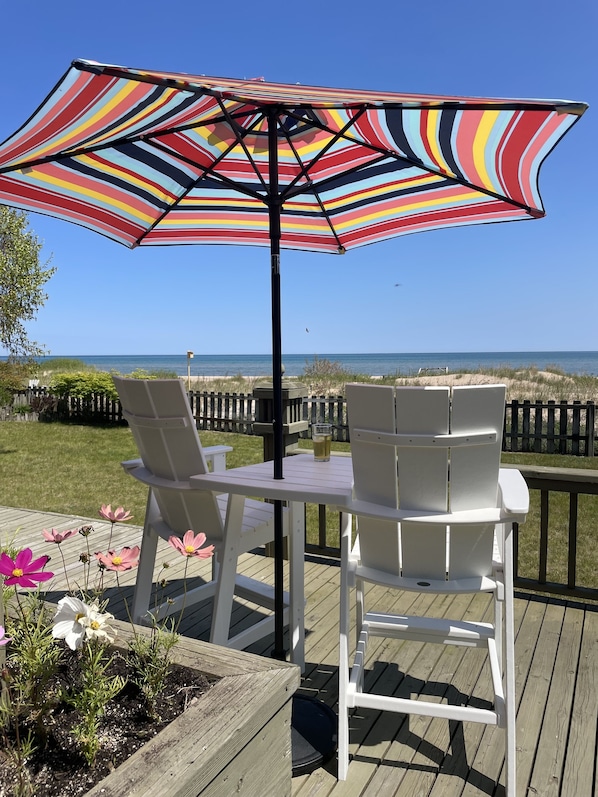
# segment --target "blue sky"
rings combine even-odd
[[[83,3],[72,0],[20,0],[3,7],[0,60],[0,141],[23,124],[76,57],[135,67],[284,82],[424,93],[572,99],[588,102],[591,107],[545,162],[540,177],[540,189],[547,215],[541,220],[463,228],[412,235],[348,252],[344,257],[283,250],[281,258],[283,353],[565,350],[598,350],[598,257],[597,214],[598,4],[593,0],[504,0],[488,3],[477,0],[434,0],[408,4],[398,0],[284,3],[232,1],[216,4],[187,0]],[[81,227],[30,213],[30,225],[58,271],[47,285],[48,301],[28,329],[53,355],[206,353],[265,353],[271,350],[269,253],[260,247],[202,246],[127,249]]]

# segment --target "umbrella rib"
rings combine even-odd
[[[243,138],[239,134],[238,125],[234,124],[228,113],[219,101],[224,115],[228,118],[231,129],[234,131],[236,139],[221,154],[211,166],[201,166],[202,174],[198,176],[182,195],[161,214],[154,221],[148,228],[137,240],[138,244],[143,241],[172,209],[177,207],[190,192],[208,174],[212,177],[232,187],[237,191],[268,204],[264,198],[258,191],[252,190],[218,172],[217,167],[220,162],[225,159],[237,143],[242,147],[262,183],[265,192],[267,187],[249,154]],[[164,145],[156,138],[147,137],[143,139],[156,148],[168,154],[172,154],[169,148]],[[177,157],[184,162],[197,168],[198,164],[192,160],[178,154]],[[256,121],[246,129],[245,135],[249,134],[262,119]]]
[[[291,145],[296,158],[301,167],[301,171],[289,184],[283,192],[283,199],[296,194],[298,190],[293,190],[294,186],[297,186],[298,181],[304,177],[308,176],[311,169],[336,142],[342,138],[352,141],[357,141],[346,135],[346,131],[353,126],[365,112],[366,108],[361,108],[359,111],[341,130],[335,131],[328,126],[311,122],[312,126],[318,127],[320,129],[331,134],[332,138],[326,144],[312,159],[307,165],[304,165],[292,144]],[[287,114],[300,121],[305,121],[304,117],[298,116],[292,113]]]
[[[157,146],[156,142],[162,137],[216,123],[223,120],[224,116],[217,116],[199,124],[196,122],[170,127],[152,134],[139,132],[135,135],[126,135],[113,139],[101,144],[87,144],[38,158],[10,164],[5,167],[0,166],[0,174],[33,168],[40,165],[68,159],[117,147],[126,144],[134,144],[140,142],[150,143]],[[247,117],[247,112],[240,111],[235,113],[226,112],[229,120],[235,121],[237,117]],[[197,166],[193,161],[184,158],[177,154],[176,157],[189,164]],[[251,132],[261,119],[247,128],[246,134]],[[172,154],[167,147],[162,146],[162,151]],[[228,148],[224,154],[227,155],[234,146],[234,144]],[[222,159],[222,155],[218,160]]]
[[[297,181],[303,177],[307,179],[307,186],[302,186],[303,190],[307,187],[312,192],[337,244],[338,253],[345,253],[345,248],[335,228],[330,215],[312,181],[309,177],[309,169],[324,153],[328,147],[321,150],[308,166],[305,166],[291,138],[283,126],[279,126],[283,133],[301,169],[300,173],[296,177],[288,187],[281,194],[283,212],[284,210],[284,200],[288,195],[288,190],[292,185],[296,185]],[[286,114],[301,119],[301,117],[296,117],[292,114]],[[338,135],[335,139],[337,141]],[[331,146],[333,142],[328,145]]]
[[[371,165],[388,158],[416,167],[430,174],[459,185],[466,187],[524,210],[533,217],[543,217],[545,213],[504,195],[456,176],[447,173],[422,162],[358,139],[339,133],[337,138],[341,137],[367,149],[378,153],[380,157],[366,165]],[[364,168],[363,163],[318,181],[317,186],[322,186],[335,181],[341,176],[352,174]],[[303,192],[305,186],[296,186],[297,178],[284,190],[284,199],[291,198]],[[311,162],[308,169],[321,157],[325,150],[323,149]],[[315,190],[316,184],[310,182],[310,189]]]
[[[239,127],[233,119],[224,105],[219,96],[217,99],[223,113],[235,135],[236,141],[242,148],[249,162],[262,185],[265,192],[268,193],[268,186],[257,168],[254,160],[250,154],[244,139],[258,125],[258,121],[262,121],[266,118],[263,109],[260,109],[261,119],[256,121],[245,130],[243,127],[244,135],[240,135],[238,128]],[[233,148],[232,144],[228,151]]]
[[[466,187],[524,210],[532,217],[543,217],[545,213],[504,195],[442,171],[429,165],[393,151],[379,147],[365,140],[361,140],[347,134],[348,130],[355,125],[361,115],[366,112],[367,108],[361,107],[358,113],[340,130],[336,131],[316,120],[310,120],[311,125],[329,133],[334,137],[318,153],[307,166],[303,166],[302,162],[297,158],[303,169],[284,190],[282,196],[284,200],[302,193],[306,187],[297,185],[299,179],[307,174],[330,147],[341,138],[380,154],[380,161],[387,157],[424,170],[428,173],[462,186]],[[342,175],[353,174],[364,166],[358,165],[321,181],[316,185],[320,186],[336,180]],[[306,121],[303,117],[288,110],[287,115],[291,116],[299,121]],[[309,184],[309,189],[316,193],[316,186],[310,179]],[[379,162],[376,160],[371,163]]]

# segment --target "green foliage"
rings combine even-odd
[[[80,372],[93,371],[97,370],[95,366],[86,364],[84,361],[76,358],[57,357],[47,360],[42,360],[39,364],[39,368],[45,372],[71,372],[75,371]]]
[[[165,682],[171,667],[171,661],[170,652],[177,643],[179,638],[172,628],[162,628],[154,620],[150,638],[135,633],[133,638],[129,643],[129,656],[128,660],[134,670],[133,680],[139,687],[148,707],[148,711],[152,716],[156,716],[155,708],[157,699],[163,690]]]
[[[13,394],[17,391],[22,389],[26,386],[28,377],[31,372],[31,367],[29,364],[17,362],[10,360],[0,360],[0,406],[8,406],[12,404],[13,398]]]
[[[113,372],[100,371],[93,369],[85,370],[65,370],[52,372],[48,386],[51,392],[60,397],[68,395],[83,399],[91,399],[94,394],[102,394],[111,399],[118,400],[118,395],[113,382]],[[142,369],[138,369],[127,375],[132,378],[143,379],[176,378],[176,374],[171,374],[165,371],[147,372]]]
[[[83,755],[88,765],[92,767],[100,746],[100,740],[98,735],[100,721],[105,712],[107,704],[121,692],[125,685],[125,680],[121,675],[110,676],[107,672],[114,658],[106,653],[105,645],[91,642],[84,646],[82,653],[82,662],[77,682],[72,685],[65,697],[67,702],[77,710],[81,719],[74,729],[74,734],[78,741]]]
[[[330,391],[333,386],[340,386],[349,381],[353,381],[354,375],[346,371],[338,361],[331,361],[325,358],[319,358],[316,354],[312,362],[307,361],[299,380],[306,383],[309,391],[316,395],[320,395]]]
[[[149,372],[143,369],[137,369],[126,376],[131,378],[142,379],[160,379],[177,378],[177,374],[176,371],[170,371],[166,369],[156,369]]]
[[[39,259],[42,244],[28,227],[28,218],[25,213],[5,206],[0,206],[0,344],[7,350],[10,359],[30,361],[43,353],[43,348],[36,342],[29,340],[25,323],[34,319],[39,309],[46,301],[47,295],[42,288],[56,270],[48,267],[49,261],[41,265]]]
[[[7,631],[11,638],[11,646],[19,650],[18,659],[10,657],[10,666],[5,666],[0,674],[0,682],[3,688],[0,703],[0,736],[6,749],[10,749],[18,766],[21,793],[28,794],[25,761],[37,746],[44,746],[46,737],[46,727],[60,699],[59,694],[48,686],[60,667],[64,653],[52,637],[50,613],[36,594],[24,597],[15,592],[17,611],[5,620]],[[11,731],[16,742],[9,741]],[[3,588],[3,592],[10,593],[9,588]]]
[[[80,371],[54,373],[50,379],[49,388],[55,394],[61,397],[68,395],[84,399],[90,399],[96,393],[101,393],[113,399],[118,397],[111,374],[103,371],[84,372]]]
[[[164,691],[171,666],[171,652],[179,640],[177,632],[184,606],[176,623],[174,619],[155,620],[152,616],[152,628],[147,635],[133,624],[127,602],[119,581],[119,570],[138,566],[139,547],[124,547],[118,555],[111,547],[114,525],[131,519],[130,511],[102,506],[99,514],[112,523],[107,545],[109,553],[92,555],[89,540],[94,528],[89,524],[61,533],[43,531],[46,539],[50,536],[58,546],[66,580],[68,594],[58,602],[58,610],[53,618],[39,591],[23,596],[15,586],[6,586],[5,580],[0,574],[0,624],[6,628],[0,647],[0,742],[14,761],[22,779],[19,783],[19,795],[32,797],[27,770],[28,758],[34,750],[45,748],[51,741],[51,727],[60,711],[66,706],[75,710],[72,732],[81,754],[90,768],[94,765],[101,745],[100,734],[101,720],[109,703],[119,696],[129,680],[138,686],[147,714],[157,718],[156,703]],[[121,653],[110,648],[118,632],[110,623],[114,616],[105,611],[109,602],[105,595],[104,578],[113,574],[132,627],[133,636],[127,652]],[[77,579],[74,591],[70,586],[67,561],[61,546],[66,539],[77,538],[77,533],[85,538],[88,551],[78,556],[83,570],[83,580]],[[97,585],[89,588],[91,561],[97,564]],[[163,580],[156,587],[156,598],[167,583]],[[14,561],[3,573],[16,574]],[[190,555],[185,555],[185,586]],[[63,639],[70,650],[58,641]],[[5,613],[5,604],[11,608]]]
[[[17,415],[24,415],[28,414],[32,412],[32,404],[19,404],[14,406],[13,407],[13,412]]]

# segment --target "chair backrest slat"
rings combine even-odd
[[[346,386],[356,499],[407,510],[441,512],[496,507],[506,389],[502,385],[455,387],[393,387],[356,384]],[[447,579],[486,575],[492,571],[493,525],[468,526],[428,524],[403,522],[400,527],[395,523],[360,516],[359,525],[361,559],[363,564],[408,577]],[[413,435],[413,444],[405,445],[405,438],[393,442],[392,434]],[[450,447],[450,434],[460,435],[454,448]],[[471,445],[464,445],[463,436],[472,435]],[[353,429],[364,433],[353,438]],[[368,432],[381,432],[380,438]]]
[[[474,386],[454,387],[452,393],[451,431],[458,433],[463,431],[474,432],[488,427],[489,422],[493,423],[497,432],[497,441],[484,446],[451,449],[450,509],[454,511],[496,506],[506,394],[505,385],[482,385]],[[494,525],[487,524],[473,527],[453,526],[451,532],[449,571],[451,578],[490,575],[494,540]]]
[[[398,495],[398,485],[396,475],[396,457],[394,447],[385,445],[353,440],[353,428],[364,428],[373,431],[395,433],[395,413],[394,390],[391,386],[371,386],[359,384],[347,384],[346,389],[354,478],[354,494],[356,499],[393,507],[397,507]],[[361,553],[363,563],[375,568],[398,569],[400,557],[398,524],[370,518],[359,518],[360,539],[364,544]]]
[[[179,379],[129,379],[121,377],[113,377],[128,422],[145,468],[153,475],[173,482],[184,483],[193,475],[206,473],[208,469],[189,403],[182,384]],[[208,534],[218,540],[222,535],[222,522],[220,512],[213,493],[194,490],[184,491],[166,488],[153,488],[153,492],[164,520],[175,532],[181,534],[190,529]]]
[[[399,505],[401,509],[446,511],[447,507],[448,450],[443,447],[435,449],[427,447],[402,447],[397,450],[399,485]],[[396,428],[398,433],[410,433],[425,435],[445,434],[449,433],[449,406],[450,390],[442,387],[429,389],[415,387],[402,389],[396,393]]]

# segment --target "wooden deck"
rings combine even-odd
[[[598,703],[598,606],[517,594],[515,604],[518,719],[518,797],[595,797],[598,793],[596,758]],[[482,725],[453,723],[434,719],[359,711],[351,719],[352,760],[347,782],[337,783],[335,761],[307,776],[293,779],[293,797],[472,797],[505,794],[501,783],[504,758],[502,732]],[[480,651],[381,640],[373,641],[370,680],[376,690],[425,695],[427,699],[468,700],[483,705],[488,698],[486,661]],[[310,557],[306,566],[306,645],[307,665],[302,684],[303,693],[313,695],[335,708],[337,692],[338,565]],[[111,526],[105,521],[0,507],[0,545],[32,546],[35,554],[49,553],[53,558],[49,568],[57,575],[48,585],[48,598],[56,601],[66,590],[60,551],[64,553],[71,585],[82,578],[78,557],[87,544],[81,536],[69,540],[59,549],[41,538],[42,528],[74,528],[88,523],[95,529],[89,539],[90,551],[105,550]],[[490,609],[486,596],[433,597],[386,593],[398,610],[423,611],[433,602],[434,609],[457,619]],[[119,586],[106,574],[107,594],[111,599],[110,609],[121,619],[126,619],[125,601],[131,598],[134,573],[124,573]],[[211,605],[204,604],[186,611],[179,630],[184,634],[206,639]],[[261,555],[247,554],[243,559],[243,571],[257,578],[272,579],[272,561]],[[116,525],[112,540],[113,547],[138,544],[142,530],[134,525]],[[166,547],[164,560],[172,564],[163,574],[171,583],[181,578],[185,561]],[[255,617],[255,609],[237,600],[233,622],[245,625]],[[189,583],[207,573],[208,563],[190,562]],[[270,655],[272,639],[249,648],[260,655]]]

